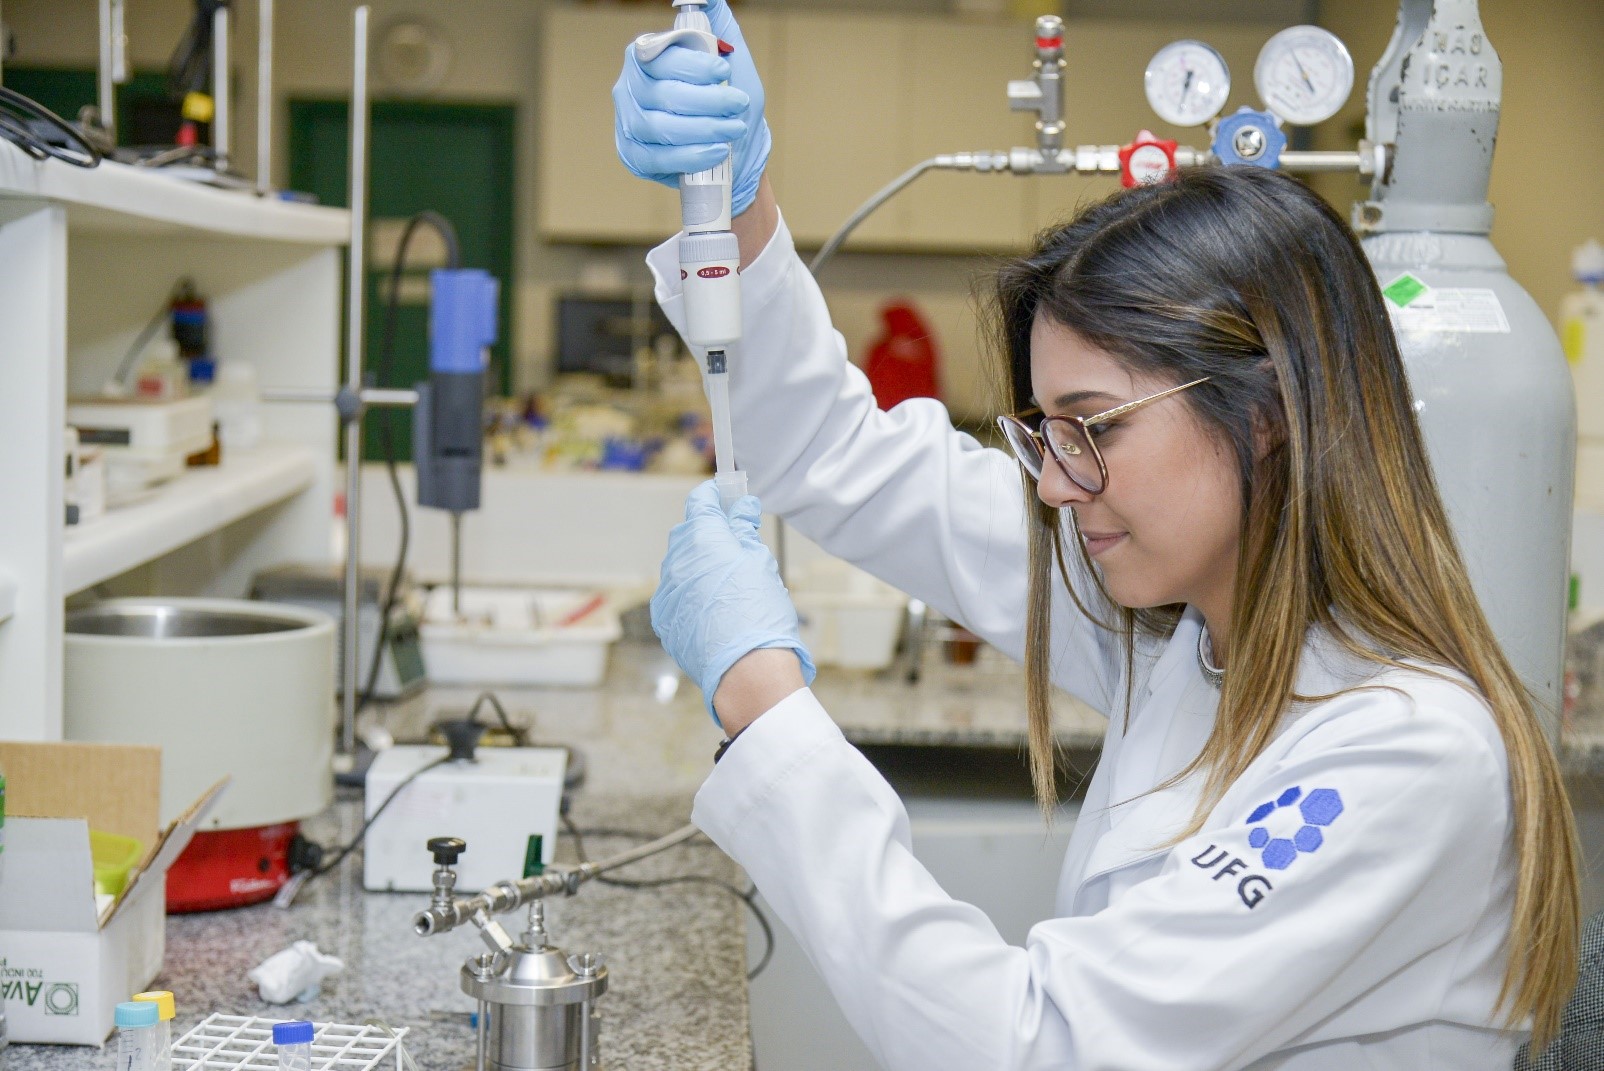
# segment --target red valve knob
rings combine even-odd
[[[1126,187],[1156,183],[1166,180],[1176,167],[1177,140],[1157,139],[1149,130],[1141,130],[1133,142],[1120,148],[1118,155],[1119,159],[1122,185]]]

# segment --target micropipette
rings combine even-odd
[[[731,228],[732,154],[712,169],[680,176],[682,226],[684,230],[679,247],[685,311],[685,339],[690,345],[706,349],[705,385],[712,415],[715,453],[715,480],[725,512],[746,492],[746,473],[735,468],[729,401],[728,349],[740,340],[742,330],[739,279],[739,243]],[[634,43],[638,59],[646,63],[674,43],[717,55],[728,55],[733,48],[713,35],[703,0],[672,0],[677,12],[673,31],[643,35]]]

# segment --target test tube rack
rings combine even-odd
[[[173,1071],[277,1071],[278,1059],[272,1040],[272,1029],[277,1020],[255,1017],[212,1014],[172,1044]],[[408,1031],[404,1028],[391,1032],[382,1026],[317,1023],[311,1048],[313,1071],[365,1071],[382,1068],[402,1069],[402,1040]]]

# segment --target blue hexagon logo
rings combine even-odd
[[[1246,823],[1253,827],[1248,834],[1249,846],[1260,852],[1263,865],[1270,870],[1283,870],[1289,867],[1299,855],[1316,852],[1325,841],[1325,827],[1329,827],[1343,812],[1343,804],[1337,789],[1318,788],[1305,795],[1300,786],[1292,786],[1274,799],[1258,806],[1248,816]]]

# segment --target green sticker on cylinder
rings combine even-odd
[[[1387,299],[1400,308],[1406,307],[1430,288],[1417,277],[1409,273],[1404,273],[1383,288],[1382,293]]]

